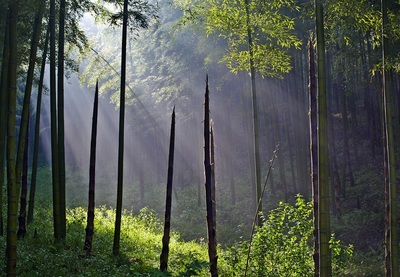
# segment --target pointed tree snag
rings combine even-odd
[[[218,272],[217,261],[218,257],[217,254],[216,231],[214,225],[214,220],[213,215],[214,213],[212,191],[212,170],[210,156],[210,128],[209,105],[209,96],[208,77],[207,75],[206,84],[205,100],[204,111],[204,155],[205,177],[206,203],[207,215],[208,237],[208,249],[210,264],[210,272],[212,277],[218,276]]]
[[[93,112],[92,125],[91,138],[90,155],[89,178],[88,208],[87,225],[85,230],[86,232],[86,236],[84,245],[84,249],[86,256],[91,256],[93,234],[94,232],[94,221],[95,213],[94,215],[95,205],[95,176],[96,154],[96,144],[97,132],[98,110],[98,93],[99,95],[98,86],[98,80],[96,83],[96,87],[94,101]]]
[[[174,154],[175,132],[175,107],[174,107],[172,115],[170,137],[169,151],[168,168],[167,180],[166,199],[165,217],[164,226],[164,234],[162,240],[162,252],[160,256],[160,271],[166,271],[168,266],[169,245],[170,235],[171,208],[172,198],[172,190],[173,172]]]

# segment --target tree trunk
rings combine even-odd
[[[21,186],[22,180],[21,180],[23,173],[23,165],[25,153],[25,148],[27,145],[26,140],[28,140],[28,129],[29,123],[31,95],[34,76],[34,72],[36,60],[37,52],[41,31],[42,24],[42,20],[45,8],[45,1],[41,1],[38,9],[36,13],[34,23],[32,36],[31,43],[29,64],[26,82],[22,112],[20,126],[18,145],[17,155],[16,162],[16,178],[17,190],[19,191]],[[21,210],[20,214],[23,218],[18,219],[24,221],[21,225],[25,225],[26,213],[26,192],[23,200],[21,194]],[[23,236],[26,231],[26,226],[20,226],[19,235]],[[22,202],[24,204],[22,207]]]
[[[317,122],[317,95],[315,77],[315,63],[313,47],[311,37],[308,43],[309,57],[309,88],[308,86],[309,94],[309,114],[310,136],[311,179],[312,183],[312,190],[313,212],[313,227],[314,251],[313,255],[314,265],[314,276],[317,277],[319,276],[319,245],[318,202],[319,197],[318,194],[318,145]]]
[[[215,149],[214,138],[213,123],[211,120],[210,135],[210,149],[211,177],[211,189],[212,209],[213,227],[215,238],[216,236],[216,187],[215,166]],[[215,239],[215,248],[217,244],[216,241],[216,237]]]
[[[393,127],[392,123],[393,113],[393,92],[390,88],[389,75],[388,69],[386,67],[386,62],[389,52],[388,39],[386,35],[388,22],[386,0],[381,0],[382,22],[382,59],[383,63],[382,72],[382,87],[384,122],[383,130],[384,160],[385,199],[386,212],[385,241],[385,270],[386,276],[394,277],[399,276],[398,255],[398,248],[397,211],[396,173],[395,154],[393,135]]]
[[[49,20],[50,28],[50,94],[51,140],[52,171],[53,203],[54,236],[56,240],[61,239],[60,194],[59,177],[58,142],[57,129],[57,125],[56,80],[56,47],[55,42],[56,38],[55,27],[55,0],[50,0],[50,16]]]
[[[59,176],[60,210],[60,238],[65,240],[66,236],[66,197],[65,192],[66,188],[65,163],[65,151],[64,128],[64,58],[65,24],[65,18],[66,0],[60,0],[59,23],[58,57],[58,70],[57,74],[58,80],[57,84],[58,92],[57,105],[58,103],[58,135],[58,154]]]
[[[329,165],[328,158],[328,143],[327,124],[328,120],[327,115],[326,71],[325,50],[324,26],[323,21],[323,6],[321,0],[315,0],[316,26],[317,45],[318,65],[318,90],[317,94],[318,108],[318,196],[319,194],[318,208],[319,236],[320,276],[327,277],[332,276],[331,251],[329,246],[330,236],[329,190],[329,186],[328,181],[329,177],[328,170]]]
[[[86,236],[85,238],[84,249],[86,256],[91,256],[92,244],[93,237],[94,231],[95,203],[95,180],[96,158],[96,142],[97,138],[98,104],[98,97],[99,91],[98,86],[98,82],[97,80],[96,85],[93,109],[92,125],[91,138],[90,155],[89,176],[89,181],[88,204],[88,212],[87,223],[85,231]]]
[[[28,121],[27,131],[26,135],[24,151],[22,166],[21,186],[20,203],[20,211],[18,219],[19,227],[17,233],[18,240],[19,239],[24,238],[24,237],[26,233],[26,207],[27,199],[28,177],[28,152],[29,138],[29,119]]]
[[[40,131],[40,121],[41,107],[43,84],[47,53],[48,52],[49,28],[47,28],[46,38],[43,51],[41,68],[40,75],[38,91],[36,111],[35,128],[33,150],[32,167],[31,182],[29,198],[28,214],[27,219],[28,224],[32,222],[33,220],[34,202],[35,198],[36,184],[37,173],[38,161],[39,137]]]
[[[207,75],[206,88],[205,98],[204,113],[204,158],[205,180],[206,202],[207,215],[208,237],[208,251],[210,263],[210,272],[211,276],[216,277],[218,276],[217,258],[218,259],[216,247],[217,247],[216,238],[213,215],[214,214],[212,190],[212,169],[210,157],[210,129],[209,106],[209,96],[208,79]]]
[[[7,266],[6,268],[7,276],[16,276],[17,256],[17,223],[18,201],[18,192],[16,182],[15,166],[16,148],[16,110],[17,72],[17,31],[18,9],[19,1],[15,0],[9,3],[9,53],[8,80],[8,108],[7,131],[7,155],[8,203],[7,230],[7,244],[6,248]]]
[[[165,223],[164,221],[164,234],[162,240],[162,252],[160,256],[160,271],[166,271],[168,266],[169,245],[170,235],[171,208],[172,206],[172,192],[173,172],[174,156],[175,134],[175,106],[172,115],[171,126],[170,141],[169,148],[168,171],[167,181],[166,196]]]
[[[122,209],[123,189],[123,185],[124,147],[124,132],[125,110],[125,90],[126,68],[127,25],[128,13],[128,0],[124,0],[123,13],[122,43],[121,66],[120,100],[119,130],[119,138],[118,161],[117,194],[116,215],[115,228],[114,233],[113,252],[114,256],[119,254],[120,246],[120,233],[121,225]]]
[[[7,124],[7,114],[8,97],[7,88],[8,72],[9,50],[9,31],[8,20],[9,14],[7,10],[6,26],[4,33],[4,42],[2,58],[1,78],[0,83],[0,236],[3,236],[4,228],[3,203],[3,189],[5,182],[5,158],[6,146]]]
[[[261,168],[260,164],[259,141],[259,130],[258,113],[257,96],[256,91],[255,72],[253,56],[253,43],[250,18],[249,9],[249,0],[245,0],[246,14],[247,19],[248,47],[250,57],[249,61],[250,67],[251,85],[252,97],[253,119],[253,128],[254,150],[255,170],[256,192],[256,203],[258,203],[258,210],[257,225],[260,226],[262,225],[261,213],[262,211],[262,200],[260,203],[261,191]]]

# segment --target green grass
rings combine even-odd
[[[53,238],[52,215],[49,209],[37,209],[35,222],[28,227],[29,232],[24,239],[18,241],[18,276],[163,276],[169,276],[158,271],[161,247],[162,231],[161,224],[157,220],[152,212],[144,210],[136,217],[125,211],[122,218],[121,231],[121,247],[119,256],[112,255],[112,248],[114,229],[115,211],[100,206],[95,212],[95,231],[93,243],[93,257],[84,257],[83,246],[85,237],[86,211],[81,208],[70,209],[67,213],[67,239],[62,242],[55,242]],[[177,234],[173,234],[170,242],[169,275],[174,276],[192,276],[195,272],[203,276],[207,276],[208,269],[206,245],[192,242],[183,242]],[[1,238],[1,252],[5,251],[5,238]]]
[[[70,207],[67,212],[67,236],[65,241],[55,243],[53,235],[53,220],[51,202],[51,174],[48,168],[41,168],[38,182],[37,205],[34,222],[28,226],[28,231],[24,239],[18,241],[17,249],[18,257],[17,268],[18,276],[183,276],[209,276],[208,256],[205,229],[205,220],[204,209],[193,203],[193,190],[182,190],[174,207],[176,216],[172,218],[175,230],[184,230],[187,235],[181,235],[176,232],[171,235],[168,273],[163,273],[158,270],[163,226],[160,215],[153,211],[157,203],[139,211],[133,205],[131,211],[124,210],[122,218],[120,256],[114,256],[112,252],[115,218],[114,210],[104,205],[96,208],[95,217],[95,230],[91,257],[85,257],[83,251],[87,213],[84,204],[85,195],[84,182],[78,175],[70,179],[76,187],[70,195]],[[218,249],[219,276],[243,276],[245,259],[247,252],[247,230],[238,225],[240,221],[238,206],[247,207],[241,203],[234,207],[224,207],[231,211],[221,216],[225,210],[221,209],[218,227],[224,234],[233,237],[222,239],[233,242]],[[382,263],[383,259],[381,250],[375,252],[371,251],[354,252],[354,258],[341,266],[340,274],[337,273],[333,276],[382,276],[383,270]],[[288,254],[278,243],[276,250],[270,247],[272,256]],[[6,237],[0,237],[0,252],[5,253]],[[5,264],[5,255],[0,255],[0,264]],[[247,276],[261,276],[255,270]],[[272,268],[276,262],[273,258],[270,262]],[[98,195],[101,200],[106,200]]]

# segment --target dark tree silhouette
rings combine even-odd
[[[96,155],[96,141],[97,137],[98,105],[98,97],[99,91],[98,86],[98,82],[97,80],[96,85],[93,110],[92,125],[91,137],[90,154],[89,179],[88,205],[87,225],[85,230],[86,234],[84,246],[85,255],[90,257],[92,248],[92,243],[94,231],[95,203],[95,177]]]
[[[7,242],[6,251],[7,263],[6,270],[7,276],[16,276],[17,258],[17,224],[18,202],[18,191],[16,183],[15,161],[16,153],[16,110],[17,98],[16,94],[17,90],[17,39],[18,1],[14,0],[9,2],[9,16],[8,20],[9,32],[9,49],[8,84],[8,107],[7,130],[7,184],[8,199],[7,222]]]
[[[36,108],[35,129],[33,148],[32,169],[31,179],[31,183],[29,195],[29,200],[28,213],[27,220],[28,224],[32,222],[33,218],[36,186],[37,171],[38,165],[39,136],[40,132],[40,121],[42,96],[44,75],[45,71],[46,59],[48,50],[49,36],[49,28],[47,28],[46,37],[42,57],[42,61],[39,80],[37,102]]]
[[[61,226],[60,203],[59,169],[58,149],[57,122],[57,117],[56,84],[56,42],[55,19],[56,15],[55,4],[55,0],[50,0],[50,14],[49,18],[50,40],[50,110],[51,132],[51,147],[52,169],[53,204],[54,235],[54,238],[57,240],[61,239]]]
[[[212,169],[210,155],[211,150],[210,147],[210,121],[209,112],[210,114],[209,105],[209,94],[208,77],[207,75],[206,86],[205,98],[204,113],[204,157],[205,179],[206,203],[207,216],[208,238],[208,251],[210,263],[210,272],[212,277],[218,276],[218,272],[217,261],[218,257],[217,255],[216,230],[214,224],[214,220],[213,216],[214,214],[212,188]]]
[[[172,193],[173,171],[174,156],[175,134],[175,106],[172,114],[169,149],[168,170],[167,180],[166,197],[165,219],[164,224],[164,233],[162,241],[163,246],[162,248],[162,252],[160,256],[160,271],[166,271],[168,266],[169,245],[170,235],[171,212],[172,200]]]
[[[120,239],[121,223],[122,209],[123,187],[123,172],[124,140],[124,132],[125,110],[125,90],[126,68],[127,27],[128,15],[128,0],[124,0],[123,15],[122,40],[121,68],[120,96],[120,104],[119,127],[119,138],[118,161],[117,200],[116,209],[116,216],[114,236],[113,249],[113,254],[118,256],[120,247]]]
[[[322,0],[315,0],[316,26],[317,50],[318,59],[317,60],[318,67],[317,88],[318,114],[318,197],[318,210],[319,252],[320,276],[328,277],[332,276],[331,251],[329,244],[331,234],[330,229],[329,197],[328,172],[328,141],[327,126],[328,122],[327,113],[326,72],[325,48],[323,8]]]

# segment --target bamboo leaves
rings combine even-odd
[[[290,58],[286,51],[292,47],[299,48],[302,42],[294,35],[294,18],[289,15],[288,11],[295,11],[299,9],[295,1],[290,0],[284,1],[266,1],[218,0],[208,0],[203,3],[191,6],[192,13],[186,13],[186,17],[190,16],[194,13],[196,16],[190,19],[184,17],[181,22],[187,22],[196,20],[200,20],[204,22],[204,27],[208,35],[215,34],[227,41],[227,51],[220,61],[223,61],[232,72],[236,73],[243,70],[247,71],[251,70],[248,63],[249,54],[245,47],[247,43],[248,33],[246,19],[249,13],[250,30],[253,40],[252,45],[255,70],[263,76],[280,77],[283,72],[287,72],[291,69]],[[188,9],[181,4],[182,8]]]

